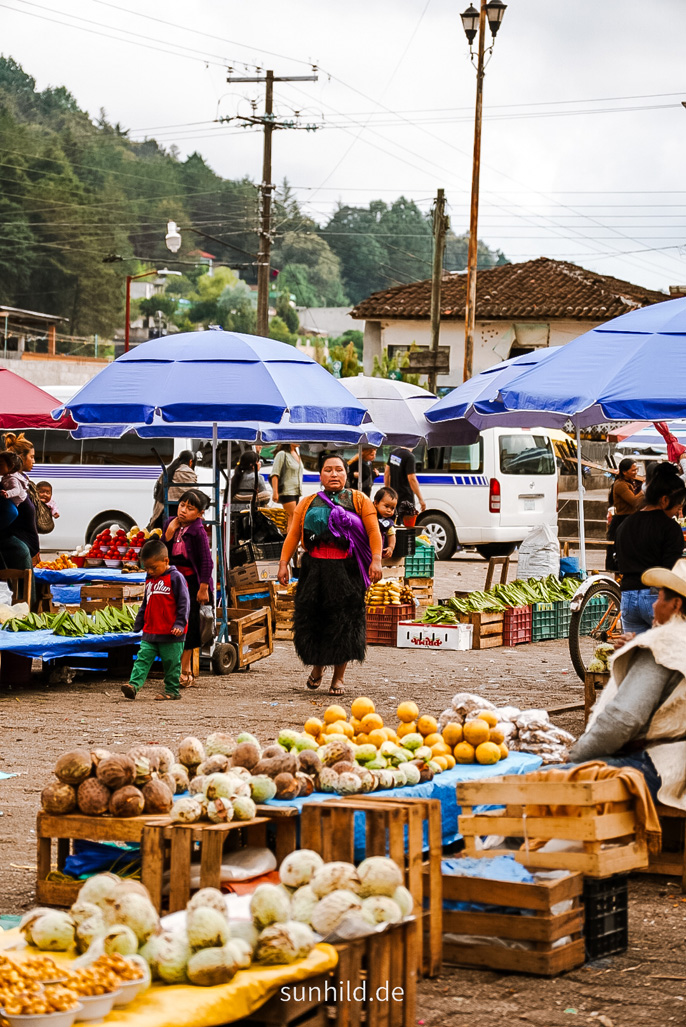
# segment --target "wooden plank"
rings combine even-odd
[[[457,799],[461,806],[518,804],[527,805],[591,805],[613,801],[626,801],[632,798],[624,782],[617,778],[583,782],[577,781],[571,782],[539,781],[527,780],[527,776],[510,775],[506,777],[499,777],[459,783],[457,787]]]
[[[552,943],[568,935],[572,935],[582,931],[584,924],[584,916],[583,907],[578,907],[557,915],[546,915],[523,916],[471,911],[466,912],[444,911],[444,930],[446,934],[465,934],[514,940],[522,940]]]
[[[416,1021],[417,980],[419,971],[418,966],[419,939],[421,931],[421,918],[419,917],[414,921],[405,925],[404,940],[404,977],[402,985],[403,991],[402,1005],[403,1009],[403,1027],[415,1027]],[[398,943],[394,937],[394,943]]]
[[[554,976],[582,965],[585,961],[585,946],[583,938],[574,940],[567,945],[547,952],[524,950],[509,950],[505,947],[482,945],[469,946],[446,942],[444,954],[445,962],[459,965],[484,968],[501,971],[526,973],[543,976]]]
[[[278,866],[280,865],[284,858],[297,848],[297,820],[294,818],[283,818],[275,822],[276,836],[275,854]],[[306,846],[303,841],[302,848],[315,848],[311,844]],[[313,851],[319,851],[316,847]]]
[[[36,898],[39,904],[60,907],[70,907],[76,901],[83,881],[65,882],[38,880],[36,887]]]
[[[333,860],[338,860],[354,864],[354,824],[355,812],[341,807],[337,804],[332,804],[329,813],[329,828],[332,838],[332,846]]]
[[[404,829],[405,825],[405,812],[401,807],[390,811],[388,817],[389,841],[389,850],[388,855],[398,864],[405,877],[405,833]]]
[[[389,1023],[388,1003],[381,1000],[379,996],[384,995],[389,983],[391,963],[390,957],[391,939],[391,932],[387,931],[380,934],[374,935],[367,939],[367,947],[366,954],[368,989],[367,1027],[388,1027]]]
[[[406,947],[404,943],[407,932],[395,932],[391,939],[390,950],[390,962],[388,1002],[389,1012],[388,1027],[403,1027],[403,1014],[402,1003],[394,1000],[393,995],[394,989],[403,987],[405,965]],[[417,958],[417,965],[421,967],[421,960],[418,953]]]
[[[190,897],[190,866],[193,836],[191,831],[180,829],[171,829],[170,873],[169,911],[173,912],[185,908]]]
[[[52,868],[52,858],[51,853],[52,845],[51,838],[47,837],[42,837],[39,835],[37,839],[37,879],[40,881],[46,879]]]
[[[478,858],[482,856],[513,855],[517,861],[533,868],[560,869],[579,871],[588,876],[600,878],[635,870],[648,866],[647,847],[637,842],[632,843],[597,852],[573,852],[569,851],[547,852],[501,849],[473,850],[469,854]]]
[[[633,811],[590,817],[557,816],[539,817],[510,817],[492,813],[458,817],[458,828],[461,834],[477,836],[496,835],[541,839],[556,839],[578,841],[600,841],[617,838],[636,832],[636,819]]]
[[[205,832],[201,841],[201,861],[200,884],[201,888],[209,887],[220,889],[221,881],[221,870],[224,835],[218,832]]]
[[[141,841],[141,858],[142,862],[141,881],[150,894],[151,899],[157,910],[161,913],[163,890],[163,879],[165,856],[164,828],[148,826],[144,828]]]
[[[366,817],[366,856],[386,856],[388,851],[387,846],[387,821],[385,813],[379,809]]]
[[[57,839],[57,869],[63,872],[66,860],[70,853],[70,839],[66,838]]]
[[[575,898],[583,893],[583,875],[574,873],[563,879],[548,881],[539,881],[535,883],[509,882],[455,875],[444,875],[442,880],[443,886],[443,898],[452,901],[483,903],[540,911],[550,912],[553,905]]]
[[[358,981],[360,968],[359,963],[359,947],[353,943],[336,946],[338,954],[338,963],[334,973],[335,989],[337,993],[336,1006],[337,1012],[336,1027],[357,1027],[361,1022],[359,1011],[353,1018],[351,1004],[347,999],[347,990],[345,986],[346,981]],[[339,990],[342,983],[343,991]]]
[[[322,854],[323,848],[323,839],[322,835],[323,817],[317,808],[315,804],[304,804],[300,818],[300,842],[301,848],[307,848]]]
[[[92,817],[79,814],[71,814],[59,816],[47,814],[40,811],[37,820],[37,835],[41,837],[64,838],[97,841],[127,841],[140,842],[144,826],[149,823],[154,824],[168,822],[168,817],[147,815],[129,818],[118,818],[107,816]]]

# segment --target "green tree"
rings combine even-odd
[[[340,377],[343,378],[356,376],[362,373],[363,369],[353,342],[351,342],[346,346],[339,345],[329,346],[329,360],[326,365],[328,370],[333,374],[333,362],[338,360],[341,364]]]
[[[297,334],[300,328],[299,318],[297,312],[291,304],[290,298],[289,294],[283,292],[279,294],[276,304],[276,313],[284,322],[291,333]]]
[[[324,239],[313,232],[302,233],[290,231],[285,233],[273,255],[273,266],[280,269],[279,285],[282,289],[284,281],[290,292],[296,295],[297,305],[338,306],[346,304],[346,299],[341,282],[340,273],[340,262]],[[300,282],[307,282],[307,299],[316,298],[317,302],[313,304],[305,301],[300,288]]]
[[[363,355],[363,346],[364,336],[362,331],[350,329],[345,331],[342,335],[331,340],[330,346],[337,346],[346,347],[352,343],[360,359]]]
[[[279,316],[273,316],[269,323],[269,337],[275,340],[287,343],[292,346],[296,346],[297,342],[297,336],[290,332],[285,322]]]

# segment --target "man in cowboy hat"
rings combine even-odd
[[[651,794],[665,804],[686,810],[686,559],[680,559],[671,570],[653,567],[642,574],[642,584],[659,589],[653,612],[653,628],[634,637],[613,657],[611,677],[595,706],[586,729],[570,751],[570,762],[577,763],[600,758],[610,765],[636,767],[642,771]]]

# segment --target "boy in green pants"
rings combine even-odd
[[[155,658],[160,657],[164,672],[164,691],[154,696],[157,701],[181,699],[179,682],[182,656],[190,608],[190,596],[183,575],[174,567],[170,567],[167,546],[157,537],[146,542],[141,551],[140,558],[146,572],[145,595],[135,622],[134,630],[143,632],[137,659],[134,665],[129,683],[122,685],[121,690],[127,699],[133,700],[144,685]]]

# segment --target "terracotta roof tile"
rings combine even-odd
[[[540,321],[556,318],[596,321],[606,321],[636,308],[669,299],[665,294],[587,270],[571,263],[543,257],[526,262],[508,264],[479,271],[477,279],[477,300],[476,319],[480,321],[503,319],[532,320]],[[431,280],[425,280],[376,292],[358,304],[350,313],[356,319],[425,319],[430,317]],[[442,318],[464,319],[466,273],[444,273],[442,288]]]

